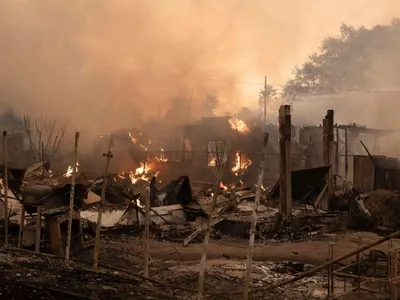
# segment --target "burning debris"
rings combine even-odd
[[[154,177],[158,176],[159,172],[160,171],[155,171],[156,165],[155,167],[155,163],[149,160],[150,161],[148,161],[144,163],[141,162],[139,167],[134,171],[129,173],[129,177],[131,180],[132,184],[136,183],[140,180],[147,182],[149,182],[150,181],[152,177]]]
[[[72,167],[69,165],[66,172],[63,176],[63,177],[68,178],[72,176],[73,171],[73,167]],[[77,162],[76,165],[75,173],[78,173],[79,169],[79,162]]]
[[[231,126],[231,128],[241,134],[246,134],[251,132],[251,131],[248,127],[245,122],[235,117],[233,117],[229,119],[229,122]]]
[[[235,154],[234,165],[231,169],[231,172],[235,174],[237,176],[242,175],[252,163],[253,162],[249,159],[247,157],[245,154],[241,154],[238,150]]]

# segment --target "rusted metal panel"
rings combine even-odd
[[[374,190],[375,186],[375,171],[374,164],[370,157],[366,156],[353,156],[353,183],[362,188],[366,192]]]

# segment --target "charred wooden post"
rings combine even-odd
[[[291,190],[291,124],[290,105],[281,105],[279,112],[279,129],[280,137],[279,141],[280,147],[280,211],[283,215],[287,217],[291,214],[292,195]]]
[[[323,121],[323,165],[328,166],[329,164],[329,128],[328,130],[329,124],[328,126],[329,122],[328,119],[324,118]]]
[[[3,133],[3,155],[4,155],[3,159],[4,167],[3,176],[4,204],[4,235],[5,235],[4,239],[5,247],[9,247],[9,228],[8,230],[9,220],[8,199],[8,166],[7,159],[8,161],[7,140],[7,133],[5,130]]]
[[[150,248],[150,205],[151,207],[150,200],[150,195],[149,195],[146,190],[145,192],[141,194],[143,195],[145,204],[145,220],[144,241],[144,267],[143,265],[144,271],[144,277],[147,278],[149,277],[149,268]]]
[[[24,228],[25,216],[25,208],[23,204],[24,203],[21,203],[20,220],[19,230],[18,241],[18,248],[22,247],[21,246],[23,232]]]
[[[107,158],[106,163],[103,181],[99,206],[98,211],[98,216],[97,220],[96,229],[95,243],[93,257],[93,266],[96,270],[97,269],[98,263],[98,259],[100,243],[100,234],[102,215],[103,209],[103,205],[105,198],[106,189],[108,180],[109,170],[110,163],[113,156],[111,151],[113,146],[113,135],[110,135],[110,140],[107,154],[103,154],[103,156]]]
[[[333,184],[335,180],[333,175],[338,173],[337,164],[337,154],[336,149],[337,151],[336,144],[336,143],[331,141],[330,144],[330,159],[331,167],[328,174],[328,192],[330,187],[332,190],[332,195],[333,193]]]
[[[329,195],[333,195],[334,191],[333,186],[333,173],[334,171],[332,167],[332,157],[331,152],[332,152],[334,148],[332,146],[334,142],[334,111],[332,110],[328,110],[326,115],[323,121],[323,135],[324,157],[324,164],[327,165],[331,165],[331,167],[328,174],[328,191]]]
[[[243,299],[246,300],[248,299],[248,293],[249,289],[252,260],[254,250],[254,246],[256,227],[257,224],[258,210],[261,194],[261,189],[263,182],[264,175],[264,171],[266,166],[267,150],[267,146],[269,134],[265,133],[264,139],[262,147],[262,160],[259,167],[259,172],[258,176],[256,193],[255,200],[255,206],[253,209],[251,226],[250,230],[249,245],[247,256],[246,270],[244,282]]]
[[[345,157],[344,158],[345,178],[348,179],[348,168],[349,170],[348,161],[348,131],[347,127],[345,127],[344,140],[344,148],[345,154],[344,152]]]
[[[41,237],[41,205],[37,206],[36,224],[36,228],[35,245],[35,251],[36,253],[40,253]]]
[[[204,239],[203,250],[201,258],[199,274],[198,285],[198,289],[197,300],[203,300],[203,294],[204,276],[206,264],[207,254],[207,250],[211,233],[216,204],[218,196],[220,192],[220,186],[223,175],[227,161],[230,148],[230,142],[227,142],[225,147],[223,156],[222,161],[218,158],[220,157],[217,153],[216,158],[216,165],[218,169],[217,177],[214,189],[211,205],[209,217],[207,224],[207,228],[205,232]]]
[[[78,156],[79,136],[80,136],[79,132],[76,132],[75,136],[74,155],[74,160],[71,181],[71,189],[70,193],[69,210],[68,227],[66,244],[65,257],[65,261],[68,266],[69,264],[70,252],[72,236],[72,226],[73,216],[74,206],[75,190],[75,186],[76,174],[78,162]]]
[[[340,157],[339,159],[340,149],[340,140],[339,127],[340,126],[336,125],[336,133],[335,156],[335,171],[338,175],[339,173],[339,165]]]

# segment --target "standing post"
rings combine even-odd
[[[224,150],[224,154],[221,162],[218,155],[216,157],[216,165],[218,169],[217,177],[213,195],[212,198],[211,207],[204,238],[203,250],[201,258],[199,274],[198,285],[198,291],[197,300],[203,300],[203,294],[202,296],[204,281],[204,276],[206,264],[207,254],[207,250],[211,233],[215,207],[216,205],[218,195],[220,191],[220,185],[228,157],[228,155],[230,148],[230,142],[227,142]]]
[[[337,157],[336,152],[336,146],[335,142],[330,142],[330,156],[331,168],[332,172],[329,172],[329,183],[327,184],[332,184],[332,190],[333,188],[334,178],[334,174],[337,174],[338,172],[337,168],[336,170],[337,164],[337,160],[336,162]]]
[[[323,165],[325,166],[329,166],[329,124],[329,120],[325,117],[323,120]]]
[[[22,238],[24,228],[25,214],[25,210],[24,205],[25,204],[21,203],[20,218],[20,223],[18,239],[18,248],[21,248],[21,244]]]
[[[335,158],[335,162],[336,174],[339,174],[339,164],[340,140],[339,131],[339,127],[340,126],[336,125],[336,137]]]
[[[247,258],[246,271],[245,275],[244,284],[243,299],[246,300],[248,299],[248,293],[250,282],[250,277],[254,247],[255,235],[257,222],[258,210],[261,194],[261,188],[263,181],[264,171],[266,167],[266,156],[267,146],[269,134],[265,133],[264,139],[262,147],[262,160],[259,167],[259,172],[258,176],[256,193],[255,200],[255,206],[252,213],[252,219],[250,233],[249,242],[249,246],[247,254]]]
[[[103,209],[103,205],[105,198],[106,189],[108,180],[109,168],[111,160],[112,156],[113,157],[112,153],[113,141],[113,136],[111,133],[109,143],[108,152],[102,156],[107,158],[106,163],[103,181],[99,206],[98,211],[98,216],[97,220],[96,229],[95,243],[93,257],[93,268],[97,270],[98,263],[98,259],[100,243],[100,235],[102,215]]]
[[[78,160],[78,156],[79,136],[79,132],[76,132],[75,137],[74,156],[74,160],[71,181],[71,189],[70,194],[69,209],[68,228],[66,244],[65,257],[65,261],[67,265],[69,265],[70,251],[72,235],[72,229],[73,213],[74,209],[75,189],[75,183],[76,175]]]
[[[348,179],[348,168],[349,170],[348,161],[348,130],[346,126],[345,129],[345,137],[344,142],[345,158],[345,178]]]
[[[290,106],[286,107],[287,113],[285,116],[285,135],[286,163],[286,178],[285,182],[286,196],[286,200],[285,198],[286,206],[285,204],[286,209],[285,216],[288,217],[291,215],[292,201],[292,185],[291,176],[292,164],[291,157],[292,159],[291,152],[291,121]]]
[[[3,133],[3,152],[4,172],[3,178],[4,180],[3,184],[4,196],[4,232],[5,238],[4,236],[5,247],[8,247],[9,230],[8,229],[9,222],[8,205],[8,164],[7,159],[8,161],[7,148],[7,133],[5,130]]]
[[[328,175],[328,193],[329,195],[333,195],[334,191],[333,186],[333,170],[334,166],[332,164],[332,149],[335,149],[332,147],[334,140],[334,111],[332,110],[328,110],[326,115],[324,119],[323,120],[323,132],[324,154],[324,162],[326,166],[332,165],[331,166]]]
[[[141,194],[144,196],[145,208],[145,222],[144,241],[144,267],[143,265],[144,271],[144,277],[147,278],[149,277],[149,262],[150,254],[149,256],[150,246],[150,205],[151,207],[150,201],[150,197],[146,190]]]
[[[45,179],[45,159],[44,148],[44,144],[42,140],[41,145],[41,150],[42,148],[41,155],[41,160],[43,165],[42,166],[42,178]]]
[[[291,212],[291,203],[292,199],[291,190],[291,124],[290,105],[281,105],[279,112],[279,129],[280,137],[279,141],[280,147],[280,179],[279,183],[280,189],[280,212],[286,217],[290,216]]]
[[[36,253],[40,253],[41,239],[41,207],[39,204],[37,207],[36,224],[36,228],[35,245],[35,251]]]
[[[265,76],[264,88],[263,103],[263,108],[264,124],[264,128],[266,128],[267,124],[267,76]]]

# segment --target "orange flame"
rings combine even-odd
[[[214,156],[211,161],[210,159],[209,163],[208,161],[208,166],[213,167],[217,166],[216,165],[216,159]]]
[[[153,176],[158,176],[159,172],[155,170],[155,164],[150,161],[144,162],[146,163],[141,162],[139,167],[134,171],[130,172],[129,176],[131,180],[132,184],[135,184],[137,181],[141,180],[146,181],[150,181]]]
[[[130,134],[132,133],[129,133],[129,137],[130,137],[132,142],[135,143],[137,142],[137,138],[134,137]]]
[[[245,123],[244,121],[237,119],[239,118],[233,117],[229,119],[229,122],[231,126],[231,128],[237,131],[242,134],[245,134],[251,132],[251,131]]]
[[[242,155],[238,152],[236,152],[234,161],[235,165],[231,168],[231,171],[237,176],[244,173],[248,167],[252,164],[252,161],[249,159],[243,154]]]
[[[72,176],[73,171],[73,167],[72,167],[69,165],[66,172],[66,173],[62,176],[67,178]],[[76,174],[78,172],[79,162],[77,160],[76,166],[76,171],[75,169]]]
[[[226,191],[228,188],[227,186],[222,183],[224,182],[220,182],[220,188]]]

